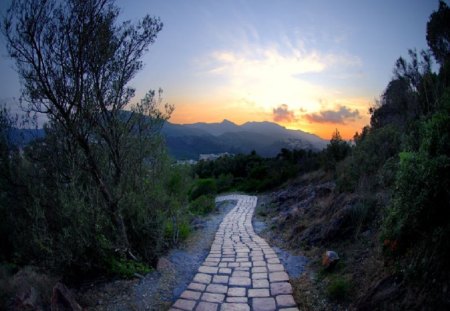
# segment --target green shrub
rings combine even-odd
[[[190,200],[192,201],[204,195],[213,195],[217,193],[217,189],[216,180],[212,178],[209,178],[205,179],[198,179],[191,190],[189,196]]]
[[[214,197],[209,195],[202,195],[190,203],[190,210],[193,214],[198,215],[205,215],[211,212],[215,209],[215,204]]]
[[[450,115],[439,113],[422,122],[422,134],[419,151],[400,152],[400,160],[395,182],[392,201],[383,222],[382,231],[386,254],[407,255],[402,266],[403,270],[411,270],[414,275],[424,278],[426,274],[433,274],[437,277],[444,277],[449,274],[450,270],[445,259],[450,255],[450,222],[450,164]]]
[[[350,281],[342,276],[336,276],[332,277],[329,283],[326,288],[326,293],[328,298],[332,300],[341,301],[343,301],[348,300],[350,295],[351,295],[352,287],[353,287]]]
[[[152,271],[152,269],[144,263],[125,259],[121,259],[111,258],[109,264],[110,272],[125,278],[130,278],[134,277],[136,273],[142,275],[144,275]]]
[[[219,193],[222,192],[229,191],[233,186],[233,175],[230,173],[226,174],[222,174],[218,177],[216,182],[217,184],[217,190]]]
[[[180,224],[179,229],[179,239],[181,240],[185,240],[189,235],[191,231],[191,228],[189,224],[185,222],[184,222]]]

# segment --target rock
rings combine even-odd
[[[17,293],[14,302],[14,310],[42,310],[40,303],[39,295],[37,291],[34,287],[30,286],[25,289],[23,289]]]
[[[333,269],[334,267],[340,259],[338,255],[335,251],[326,251],[323,256],[322,259],[322,264],[325,268],[326,269]]]
[[[174,268],[172,263],[165,257],[162,257],[158,259],[157,266],[157,271],[160,272],[169,270],[173,270]]]
[[[327,182],[317,186],[315,190],[316,192],[317,197],[322,197],[330,195],[333,192],[335,188],[335,183],[333,182]]]
[[[82,309],[80,305],[76,302],[75,297],[71,291],[62,283],[58,282],[53,289],[53,293],[51,301],[51,311],[81,311]]]

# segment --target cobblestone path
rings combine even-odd
[[[256,206],[257,198],[253,196],[239,195],[217,197],[217,201],[232,200],[237,200],[237,205],[226,215],[217,232],[209,254],[188,287],[174,304],[170,310],[223,311],[257,311],[282,310],[289,311],[298,310],[292,295],[292,288],[290,284],[288,275],[276,254],[264,239],[255,234],[252,225],[252,217]]]

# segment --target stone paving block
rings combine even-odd
[[[289,279],[289,278],[286,272],[271,272],[273,273],[269,273],[269,278],[270,282],[288,281]]]
[[[232,273],[232,277],[250,277],[250,272],[246,271],[241,271],[237,270]]]
[[[234,257],[225,257],[220,261],[225,262],[233,262],[235,261]]]
[[[252,283],[253,283],[253,288],[269,288],[269,281],[266,279],[254,279]]]
[[[223,303],[221,307],[220,311],[250,311],[250,308],[248,304],[244,303]]]
[[[275,299],[271,297],[269,298],[253,298],[252,301],[252,305],[253,311],[275,311],[276,309]]]
[[[214,283],[227,284],[229,279],[229,276],[225,275],[214,275],[213,278],[212,282]]]
[[[231,276],[229,280],[229,285],[240,286],[250,286],[251,284],[251,279],[248,277],[235,277]]]
[[[219,304],[215,303],[201,301],[196,308],[195,311],[218,311]]]
[[[231,274],[231,269],[229,268],[219,268],[219,274]]]
[[[284,271],[284,266],[281,264],[268,264],[267,266],[269,271],[272,272],[280,271]]]
[[[265,257],[267,259],[273,258],[277,258],[277,255],[275,254],[266,254]]]
[[[194,282],[208,284],[210,283],[212,278],[211,275],[201,273],[197,273],[194,278]]]
[[[246,288],[240,287],[230,287],[232,288],[228,288],[227,296],[245,296],[246,294]]]
[[[254,267],[262,266],[266,266],[267,265],[266,261],[254,261],[253,264]]]
[[[267,273],[252,273],[252,279],[267,279],[268,277]]]
[[[217,284],[211,284],[206,287],[206,292],[214,293],[218,293],[223,294],[227,293],[228,289],[229,288],[225,285]]]
[[[280,262],[281,261],[277,258],[268,258],[267,261],[268,263],[275,264],[279,264]]]
[[[189,311],[194,310],[194,307],[197,302],[192,300],[178,299],[174,304],[173,306],[176,308],[183,310],[185,310]]]
[[[276,296],[277,305],[280,307],[291,307],[296,305],[296,304],[292,295],[280,295]]]
[[[224,294],[210,293],[203,293],[200,300],[210,302],[215,302],[220,303],[224,301],[225,296]]]
[[[200,298],[201,294],[201,292],[192,291],[188,290],[185,290],[181,295],[180,297],[185,299],[196,300]]]
[[[282,294],[292,294],[293,291],[292,288],[291,284],[287,282],[277,282],[275,283],[271,283],[270,286],[271,294],[274,296]]]
[[[248,267],[237,267],[233,269],[235,270],[233,271],[245,271],[249,272],[250,270],[250,268]]]
[[[280,311],[298,311],[300,310],[296,307],[291,307],[289,308],[282,308],[278,310]]]
[[[226,300],[226,302],[233,302],[242,303],[246,303],[248,302],[248,298],[246,297],[227,297]]]
[[[198,268],[198,272],[212,274],[216,274],[219,270],[219,268],[215,267],[201,266]]]
[[[207,257],[205,260],[205,262],[218,262],[220,261],[220,257],[216,258],[218,257]]]
[[[265,267],[253,267],[252,269],[252,273],[265,273],[267,272],[267,268]]]
[[[191,290],[202,291],[206,288],[206,285],[205,284],[195,283],[193,282],[189,284],[187,288]]]
[[[270,296],[269,289],[249,289],[248,292],[248,296],[249,298],[258,297],[268,297]]]

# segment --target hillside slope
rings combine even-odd
[[[169,152],[172,156],[178,159],[198,159],[200,154],[209,153],[221,153],[226,152],[235,154],[240,153],[248,153],[254,150],[259,154],[266,157],[273,157],[277,155],[281,148],[294,149],[304,149],[317,151],[322,150],[328,142],[315,135],[298,130],[289,130],[277,124],[269,122],[249,122],[239,126],[227,120],[220,123],[198,123],[181,125],[168,122],[162,127],[162,133],[166,140]]]

